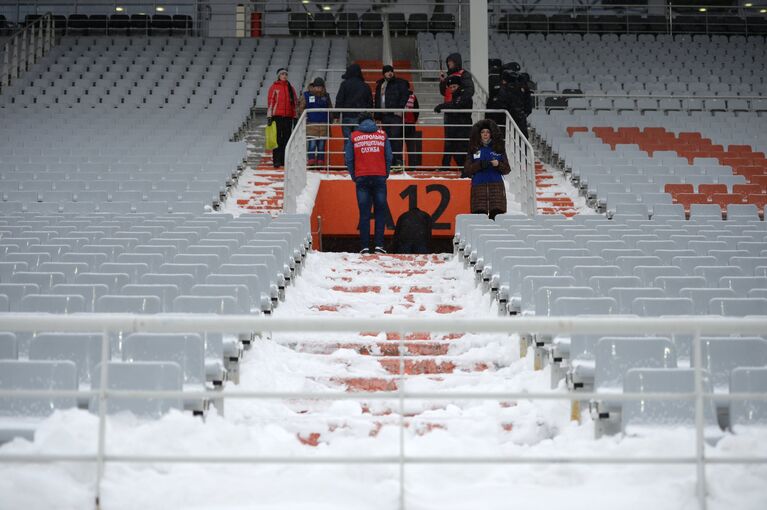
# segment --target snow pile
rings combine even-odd
[[[170,455],[398,456],[400,411],[398,401],[328,400],[237,400],[226,401],[224,417],[210,412],[205,420],[175,411],[156,421],[140,421],[126,414],[108,418],[107,453]],[[103,509],[373,509],[398,509],[398,467],[394,465],[271,465],[135,464],[107,463],[102,489]],[[537,509],[551,507],[582,509],[646,508],[675,510],[695,508],[695,465],[592,466],[575,464],[487,465],[426,464],[406,466],[406,509]],[[406,401],[405,453],[409,456],[495,456],[513,458],[551,456],[693,456],[695,434],[690,430],[667,430],[648,437],[609,437],[594,441],[592,423],[570,423],[568,401]],[[353,317],[400,316],[439,316],[447,305],[456,317],[495,317],[492,301],[475,287],[472,274],[455,261],[432,256],[403,261],[397,258],[315,253],[275,314],[285,317],[330,314]],[[242,360],[240,385],[226,390],[342,392],[349,378],[395,378],[380,362],[388,357],[361,353],[359,345],[384,346],[390,341],[383,331],[358,334],[278,334],[255,343]],[[533,372],[531,355],[520,360],[516,335],[466,335],[457,338],[435,336],[417,341],[448,345],[447,352],[434,358],[456,364],[452,372],[407,376],[407,391],[548,391],[549,371]],[[81,509],[93,507],[95,465],[70,463],[22,465],[0,463],[0,510]],[[97,442],[98,418],[82,410],[57,412],[42,424],[33,443],[19,439],[0,448],[0,455],[27,453],[94,453]],[[708,466],[709,509],[762,509],[767,498],[767,465],[739,466]],[[767,435],[763,430],[725,436],[716,446],[707,446],[708,456],[767,455]]]

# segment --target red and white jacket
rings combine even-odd
[[[297,98],[295,90],[287,80],[283,81],[277,79],[270,87],[268,92],[267,107],[267,117],[282,117],[295,118],[297,111]]]
[[[353,164],[354,177],[371,176],[387,176],[386,145],[387,141],[387,137],[384,131],[380,129],[372,132],[354,131],[350,137],[350,141],[354,156]]]

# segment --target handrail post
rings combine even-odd
[[[696,492],[700,510],[706,510],[707,506],[707,496],[705,460],[704,414],[704,398],[702,356],[701,332],[698,327],[694,332],[693,341],[694,377],[695,406],[696,454]]]
[[[100,385],[98,398],[99,408],[98,440],[97,447],[96,465],[97,471],[96,476],[95,499],[96,510],[101,509],[101,484],[104,473],[106,433],[107,390],[108,378],[108,363],[109,359],[108,355],[110,342],[109,339],[109,330],[103,329],[101,347]]]
[[[45,51],[46,53],[52,48],[53,44],[53,29],[52,16],[48,16],[46,25],[47,25],[46,41],[45,46]]]

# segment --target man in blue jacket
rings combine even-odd
[[[384,233],[388,210],[386,182],[389,175],[392,161],[392,152],[390,142],[384,131],[379,129],[369,112],[364,112],[359,115],[359,126],[351,134],[345,149],[345,162],[352,179],[355,183],[359,214],[359,223],[361,254],[369,253],[371,206],[374,206],[375,215],[374,248],[375,253],[386,253],[384,246]]]

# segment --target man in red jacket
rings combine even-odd
[[[369,254],[371,206],[374,206],[375,215],[374,248],[375,253],[386,253],[384,246],[384,233],[388,210],[386,182],[390,171],[392,160],[392,149],[386,133],[377,126],[369,112],[362,112],[359,117],[359,126],[350,134],[350,139],[345,148],[345,163],[356,186],[356,194],[359,211],[359,224],[361,248],[360,253]]]
[[[271,124],[272,120],[276,123],[277,137],[277,146],[273,151],[272,157],[274,168],[283,167],[285,163],[285,148],[292,132],[294,119],[296,118],[297,106],[297,98],[295,90],[288,80],[288,73],[286,68],[280,68],[277,73],[278,77],[276,81],[271,85],[268,92],[267,109],[267,124]]]

